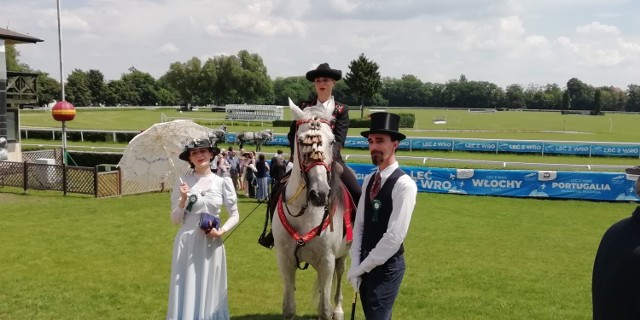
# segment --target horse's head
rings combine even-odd
[[[294,168],[297,166],[300,170],[307,186],[307,194],[309,202],[315,206],[326,206],[328,202],[328,198],[330,190],[331,168],[333,160],[333,152],[332,152],[334,137],[331,126],[331,115],[324,109],[313,107],[302,110],[289,99],[289,103],[295,120],[298,127],[294,142]]]
[[[273,138],[273,133],[271,129],[267,129],[262,131],[262,137],[267,141],[271,141]]]
[[[220,129],[212,129],[208,134],[208,138],[211,143],[215,145],[217,145],[218,142],[223,142],[226,140],[225,137],[225,131],[224,131]]]

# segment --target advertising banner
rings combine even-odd
[[[419,192],[424,192],[519,197],[550,198],[608,201],[638,201],[634,188],[635,181],[638,177],[621,173],[595,172],[534,171],[530,170],[486,170],[443,168],[415,167],[402,167],[409,176],[416,182]],[[358,180],[361,185],[365,176],[375,170],[374,165],[360,164],[348,164],[355,172]]]
[[[566,142],[544,141],[494,140],[487,140],[448,138],[408,138],[400,142],[399,150],[439,150],[508,153],[525,153],[571,155],[594,156],[609,156],[632,157],[640,158],[640,144],[612,144],[592,142]],[[343,147],[368,149],[368,141],[363,137],[348,136]],[[289,145],[286,134],[274,134],[274,139],[266,144],[273,145]],[[227,136],[227,142],[234,142],[236,134],[230,132]]]

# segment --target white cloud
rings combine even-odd
[[[606,25],[601,23],[597,21],[595,21],[583,26],[576,27],[576,32],[580,34],[602,34],[619,35],[620,33],[619,29],[615,26]]]
[[[302,75],[315,64],[325,62],[346,72],[350,61],[362,53],[379,64],[382,76],[399,78],[404,74],[412,74],[427,82],[442,82],[465,74],[469,79],[490,81],[503,86],[513,83],[564,83],[573,76],[594,84],[622,86],[638,82],[635,72],[640,66],[639,3],[628,0],[448,0],[332,0],[328,1],[298,0],[68,0],[62,2],[63,32],[66,71],[76,68],[101,70],[109,80],[117,78],[132,65],[159,78],[173,61],[186,61],[192,57],[211,57],[221,54],[234,54],[243,49],[261,55],[272,77]],[[57,74],[57,26],[55,0],[0,0],[3,4],[0,26],[10,24],[13,30],[30,34],[46,41],[35,45],[19,46],[22,61],[51,74]]]

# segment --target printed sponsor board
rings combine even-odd
[[[409,176],[416,182],[419,192],[450,193],[458,194],[545,198],[572,199],[607,201],[636,201],[640,200],[635,193],[634,187],[637,176],[628,175],[624,173],[592,172],[537,171],[525,170],[483,170],[421,167],[402,167]],[[365,176],[376,170],[373,165],[361,164],[348,164],[356,173],[356,177],[361,185]]]
[[[501,153],[528,153],[574,155],[635,157],[640,158],[640,144],[636,145],[618,145],[597,143],[569,142],[501,140],[490,140],[423,138],[408,138],[400,143],[399,149],[404,150],[442,150],[496,152]],[[368,142],[364,137],[348,136],[343,147],[352,148],[360,148],[364,149],[368,148]],[[274,139],[266,143],[269,145],[279,145],[288,146],[289,144],[286,134],[274,134]],[[236,133],[228,133],[226,136],[227,142],[235,143]]]

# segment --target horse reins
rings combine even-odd
[[[227,236],[223,239],[223,243],[227,241],[231,235],[235,232],[236,228],[237,230],[241,224],[252,214],[256,211],[256,209],[265,201],[259,201],[255,208],[234,228],[231,231],[228,236]]]

